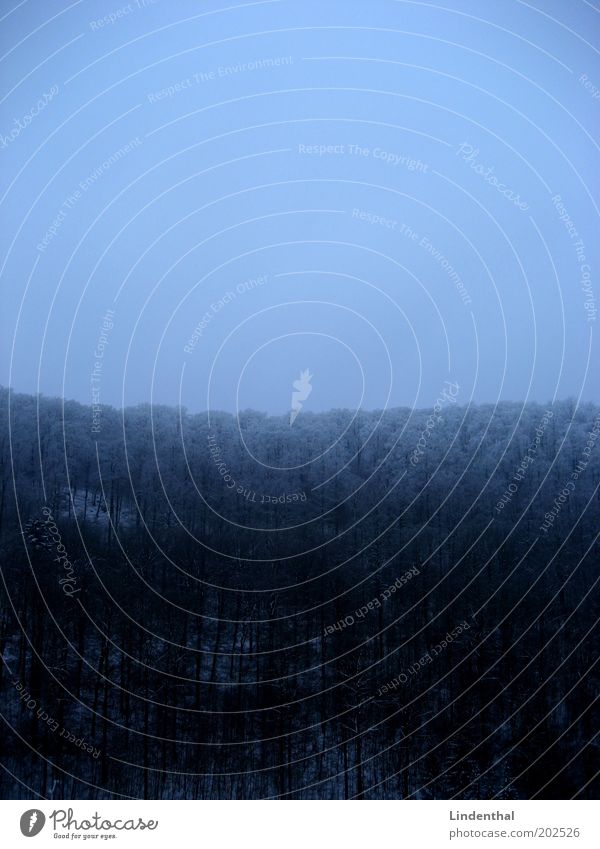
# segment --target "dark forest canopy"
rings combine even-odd
[[[593,738],[594,636],[588,624],[597,620],[598,529],[600,468],[600,407],[573,402],[460,406],[449,399],[434,410],[332,411],[314,415],[303,411],[294,422],[252,411],[192,415],[181,409],[147,405],[118,410],[1,391],[0,547],[4,580],[1,614],[5,714],[15,731],[4,736],[4,763],[38,793],[66,798],[110,796],[241,798],[288,795],[292,798],[505,797],[569,797],[593,778],[599,752]],[[24,705],[23,692],[51,717],[43,721]],[[11,779],[11,794],[29,795]],[[593,781],[581,795],[593,795]]]

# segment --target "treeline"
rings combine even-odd
[[[95,411],[74,402],[2,392],[0,440],[0,507],[2,699],[2,791],[4,797],[96,798],[125,796],[151,798],[389,798],[594,797],[598,754],[594,700],[597,696],[596,645],[600,455],[600,408],[573,403],[459,406],[451,399],[436,410],[333,411],[273,418],[253,411],[193,415],[182,409],[151,406]]]

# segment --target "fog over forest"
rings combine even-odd
[[[572,849],[600,847],[600,818],[576,801],[599,799],[598,667],[600,488],[600,279],[600,0],[0,0],[0,845],[14,837],[129,838],[115,826],[82,828],[52,817],[51,808],[91,818],[141,814],[161,821],[159,832],[129,836],[182,847],[204,843],[259,849],[288,844],[362,849],[378,839],[431,849],[481,828],[479,813],[523,811],[507,841],[522,841],[533,828],[573,831]],[[267,829],[262,806],[199,804],[270,799],[351,802],[319,806],[320,820],[271,805]],[[351,800],[390,800],[377,817]]]
[[[2,391],[2,454],[0,540],[6,590],[1,609],[3,676],[15,695],[5,719],[16,731],[5,742],[4,766],[44,796],[179,798],[453,798],[560,798],[591,794],[598,753],[591,722],[599,679],[594,665],[597,565],[600,407],[572,403],[460,406],[452,384],[436,409],[302,413],[294,420],[252,412],[203,415],[169,407],[102,408],[92,433],[90,406]]]

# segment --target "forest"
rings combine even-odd
[[[600,407],[571,400],[537,403],[462,404],[450,387],[446,397],[433,409],[344,410],[273,417],[257,411],[192,413],[182,408],[144,405],[120,409],[0,390],[0,504],[1,781],[3,798],[346,799],[593,798],[598,795],[597,661]]]

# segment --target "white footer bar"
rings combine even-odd
[[[598,849],[600,845],[600,803],[588,801],[472,801],[466,802],[424,801],[70,801],[0,801],[0,843],[4,849],[27,846],[95,845],[165,847],[176,849],[191,847],[262,849],[372,849],[376,846],[386,849],[438,849],[442,846],[499,849],[506,847],[542,847],[546,849]]]

